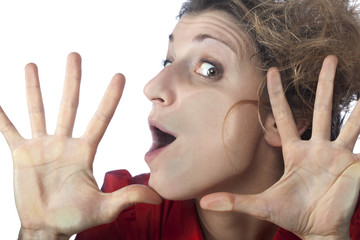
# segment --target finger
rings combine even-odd
[[[336,142],[352,151],[355,145],[357,140],[360,133],[360,103],[358,102],[349,117],[336,140]]]
[[[0,130],[5,138],[11,150],[13,150],[17,144],[24,140],[19,133],[7,116],[1,107],[0,108]]]
[[[334,83],[336,68],[338,61],[335,56],[327,56],[324,61],[320,72],[318,84],[316,93],[316,97],[314,107],[313,124],[312,139],[330,140],[331,130],[332,104]]]
[[[291,110],[286,99],[282,85],[281,79],[279,71],[275,68],[271,68],[268,72],[267,79],[268,89],[272,110],[281,139],[282,145],[284,145],[300,139],[299,133],[296,126]]]
[[[46,127],[44,109],[41,92],[39,80],[38,75],[38,70],[35,64],[30,63],[26,66],[25,71],[26,85],[26,89],[28,108],[30,119],[32,134],[33,137],[41,136],[46,134]]]
[[[81,58],[79,54],[75,53],[71,53],[68,57],[66,69],[66,74],[65,78],[63,94],[61,102],[56,131],[57,135],[71,136],[73,129],[77,110],[79,101],[79,95],[81,75]]]
[[[104,197],[99,209],[101,221],[104,223],[113,221],[119,214],[123,210],[128,207],[137,204],[135,203],[160,204],[162,201],[162,199],[155,191],[148,187],[143,185],[131,185],[120,189],[112,193],[103,195]]]
[[[265,220],[269,220],[270,216],[267,206],[267,201],[258,195],[240,195],[229,193],[214,193],[207,195],[202,198],[200,202],[200,206],[204,209],[213,211],[228,212],[236,212],[248,214],[253,216],[259,219]]]
[[[83,136],[86,141],[95,146],[97,146],[105,132],[107,127],[110,122],[118,104],[122,94],[125,83],[125,77],[121,74],[116,74],[113,78],[110,84],[107,89],[105,94],[95,114],[89,124]]]

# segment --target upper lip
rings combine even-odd
[[[176,138],[177,138],[177,135],[175,133],[168,130],[166,128],[156,121],[152,120],[149,119],[149,126],[151,131],[155,130],[153,129],[158,129],[163,132]]]

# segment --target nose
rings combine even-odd
[[[176,97],[175,90],[174,78],[177,77],[172,72],[170,68],[172,66],[167,66],[169,67],[166,67],[161,71],[151,80],[145,85],[144,89],[144,93],[147,98],[154,104],[159,104],[165,106],[171,105],[175,100]]]

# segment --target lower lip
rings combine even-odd
[[[154,160],[163,150],[169,146],[169,145],[166,146],[161,148],[155,149],[157,150],[152,150],[148,151],[145,155],[145,160],[148,164]]]

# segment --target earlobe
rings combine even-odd
[[[275,147],[280,147],[282,146],[281,139],[276,123],[275,119],[271,113],[269,113],[264,119],[263,124],[265,131],[264,136],[265,140],[270,146]],[[305,132],[309,125],[309,121],[308,123],[305,119],[300,119],[296,121],[296,125],[300,136]]]

